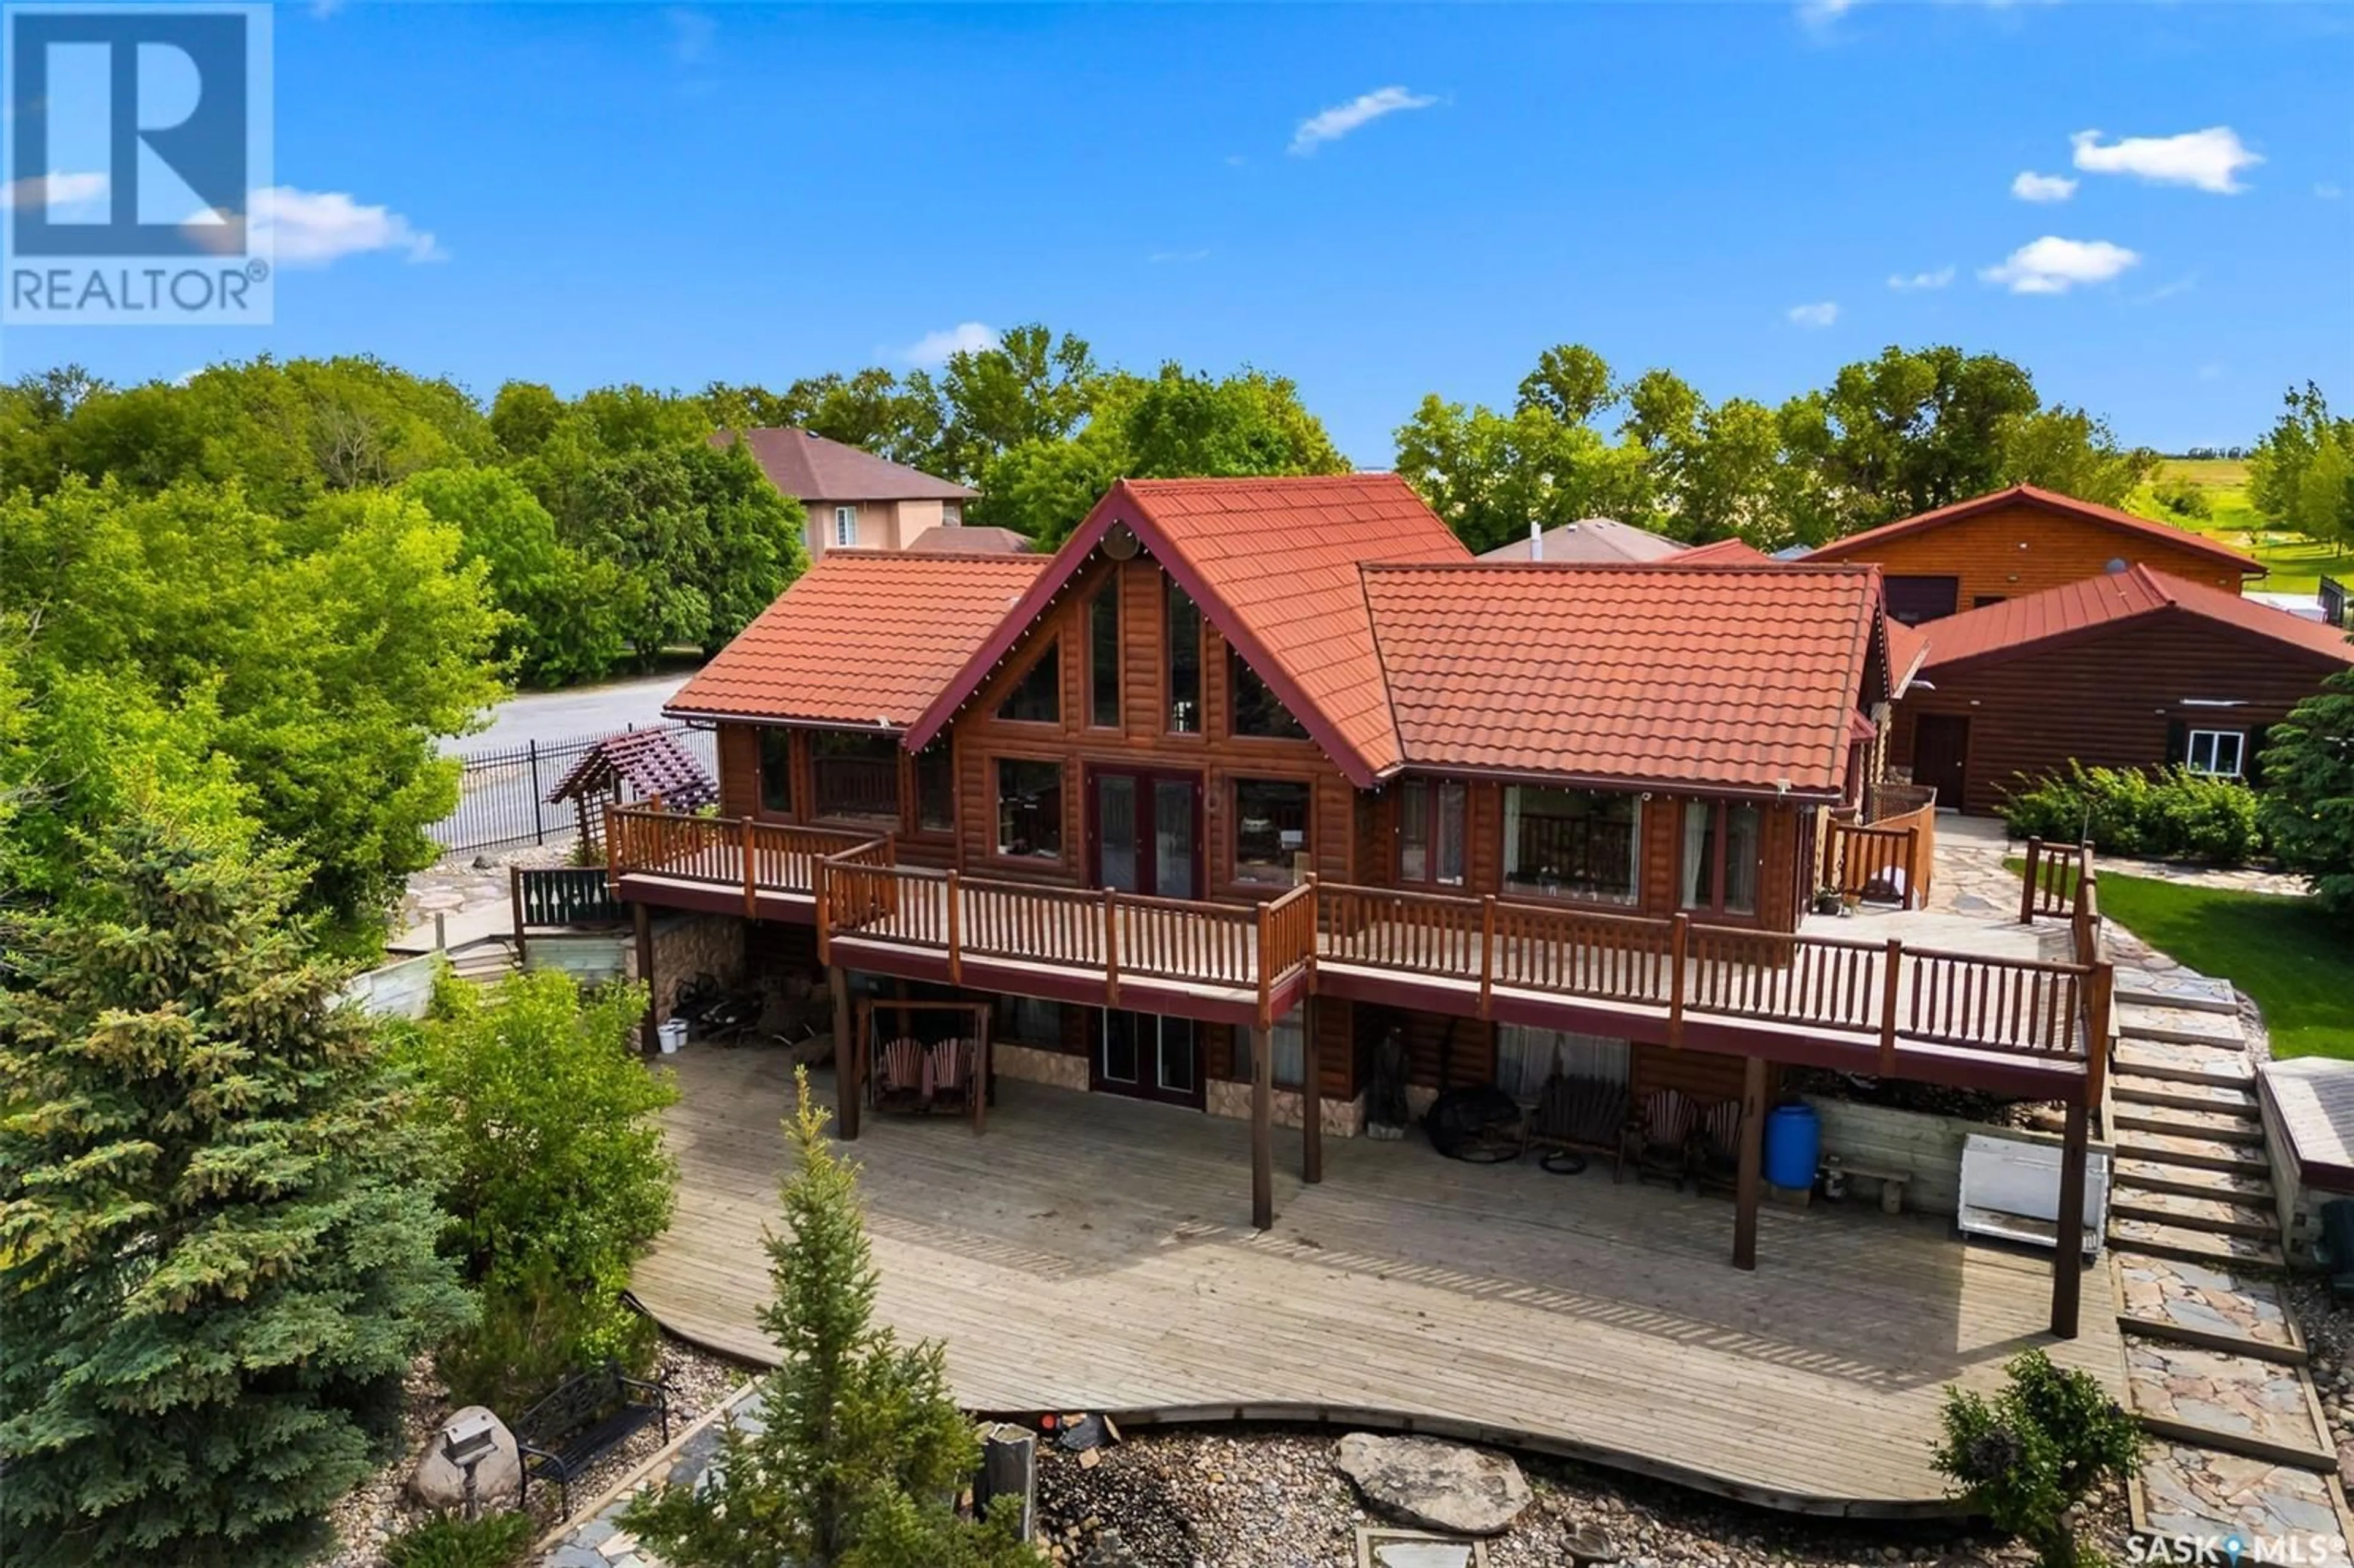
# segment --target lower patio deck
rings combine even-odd
[[[2080,1339],[2051,1338],[2049,1258],[1957,1243],[1943,1221],[1844,1210],[1764,1211],[1755,1273],[1725,1263],[1734,1209],[1729,1201],[1612,1181],[1600,1166],[1576,1177],[1444,1161],[1424,1141],[1328,1140],[1324,1182],[1302,1187],[1293,1160],[1277,1173],[1279,1221],[1266,1234],[1251,1229],[1248,1126],[1193,1112],[1005,1080],[982,1137],[960,1121],[870,1116],[856,1149],[885,1319],[906,1335],[945,1340],[957,1398],[975,1411],[1103,1410],[1140,1416],[1314,1418],[1416,1426],[1578,1457],[1777,1508],[1886,1516],[1945,1510],[1944,1487],[1928,1464],[1943,1384],[1991,1385],[2018,1350],[2038,1345],[2123,1391],[2123,1353],[2105,1286],[2095,1283]],[[665,1121],[683,1173],[673,1229],[635,1273],[635,1293],[672,1332],[755,1362],[773,1360],[754,1317],[770,1295],[762,1232],[775,1222],[790,1070],[779,1054],[691,1048],[673,1061],[684,1096]]]

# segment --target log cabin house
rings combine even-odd
[[[1978,813],[1994,812],[2020,780],[2062,771],[2070,761],[2115,768],[2175,766],[2221,778],[2255,779],[2267,730],[2332,674],[2354,663],[2354,647],[2344,632],[2203,583],[2137,565],[1933,622],[1919,634],[1925,646],[1916,678],[1903,694],[1890,735],[1890,764],[1935,791],[1937,804]]]
[[[2197,534],[2023,483],[1888,524],[1820,546],[1803,558],[1814,562],[1871,563],[1881,567],[1890,618],[1914,626],[2140,565],[2233,595],[2264,568],[2252,558]]]
[[[1894,688],[1880,571],[1856,564],[1480,564],[1399,477],[1361,476],[1119,482],[1052,558],[830,553],[677,694],[671,715],[717,726],[721,800],[716,817],[617,810],[607,838],[614,888],[636,911],[642,973],[653,973],[650,912],[695,910],[742,921],[750,964],[822,968],[833,1001],[842,1134],[856,1137],[870,1046],[854,1034],[854,996],[996,999],[1011,1039],[992,1048],[996,1074],[1250,1119],[1255,1220],[1271,1224],[1271,1127],[1296,1125],[1304,1177],[1320,1181],[1322,1139],[1362,1130],[1378,1062],[1403,1054],[1416,1106],[1447,1087],[1491,1082],[1525,1099],[1560,1061],[1642,1096],[1664,1088],[1742,1107],[1734,1260],[1755,1266],[1760,1129],[1780,1065],[1799,1063],[2068,1102],[2063,1216],[2080,1210],[2088,1111],[2098,1103],[2106,968],[2080,943],[2073,963],[1930,949],[1801,929],[1822,868],[1875,843],[1914,885],[1929,874],[1925,807],[1876,789],[1872,775]],[[2052,1324],[2073,1334],[2079,1275],[2073,1218],[2062,1222]]]

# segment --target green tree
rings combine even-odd
[[[2163,459],[2150,448],[2121,448],[2107,425],[2081,409],[2055,406],[2008,418],[2000,429],[2001,483],[2029,483],[2097,504],[2118,507],[2158,470]]]
[[[2320,905],[2339,916],[2354,920],[2354,670],[2331,676],[2319,692],[2298,704],[2283,722],[2271,727],[2263,761],[2262,821],[2281,863],[2306,875]]]
[[[2044,1568],[2073,1568],[2087,1556],[2067,1516],[2071,1509],[2105,1481],[2128,1479],[2139,1467],[2142,1439],[2139,1426],[2087,1372],[2057,1369],[2040,1349],[2016,1356],[2006,1367],[2006,1383],[1993,1400],[1949,1385],[1942,1412],[1944,1436],[1932,1459],[1935,1467],[1956,1484],[1967,1502],[2002,1529],[2019,1536],[2035,1549]]]
[[[805,1071],[796,1071],[796,1112],[786,1123],[792,1163],[780,1189],[787,1229],[767,1242],[776,1295],[759,1319],[780,1355],[761,1393],[761,1431],[750,1435],[728,1424],[714,1482],[642,1494],[624,1515],[625,1525],[680,1568],[1026,1568],[1041,1560],[1013,1538],[1004,1511],[981,1526],[958,1520],[951,1501],[976,1467],[980,1451],[971,1425],[949,1393],[944,1352],[937,1343],[906,1344],[873,1321],[878,1284],[855,1193],[855,1168],[836,1157],[824,1137],[826,1114],[812,1104]]]
[[[337,975],[307,953],[283,874],[240,842],[203,843],[165,824],[143,820],[107,832],[72,896],[10,934],[11,985],[0,993],[0,1557],[21,1567],[165,1562],[186,1568],[272,1568],[308,1563],[327,1540],[327,1507],[365,1477],[396,1437],[401,1377],[416,1355],[464,1320],[467,1298],[435,1250],[440,1218],[418,1174],[421,1151],[409,1093],[385,1068],[370,1025],[337,1001]]]
[[[948,360],[938,386],[946,411],[939,447],[943,476],[973,483],[996,456],[1026,442],[1067,440],[1089,418],[1102,374],[1087,342],[1067,333],[1058,338],[1044,323],[1029,323],[1006,330],[991,347],[959,351]]]
[[[1508,416],[1484,407],[1448,403],[1431,394],[1397,434],[1397,469],[1473,551],[1481,553],[1526,535],[1532,524],[1547,529],[1591,516],[1608,516],[1642,524],[1653,516],[1650,474],[1644,450],[1630,443],[1611,444],[1586,424],[1566,422],[1543,403],[1529,403]]]
[[[427,1093],[442,1206],[450,1217],[450,1239],[493,1309],[526,1297],[540,1278],[586,1303],[554,1351],[559,1364],[590,1365],[631,1348],[637,1319],[618,1302],[632,1265],[669,1225],[677,1169],[663,1149],[658,1113],[678,1098],[668,1074],[649,1073],[631,1044],[647,1001],[642,986],[610,985],[584,998],[572,978],[557,969],[509,977],[493,993],[448,977],[437,987],[431,1013],[404,1051]]]
[[[101,685],[141,711],[129,726],[175,725],[191,745],[227,758],[253,818],[299,861],[305,879],[302,909],[328,916],[337,944],[365,947],[381,939],[381,914],[406,875],[439,858],[426,831],[456,803],[456,765],[439,754],[436,737],[463,732],[501,692],[485,662],[497,627],[481,565],[463,564],[461,537],[412,500],[378,491],[323,497],[298,519],[260,512],[237,485],[183,484],[149,497],[75,479],[49,497],[0,500],[0,617],[27,629],[19,669],[32,701],[58,725],[99,734],[111,721],[66,715],[61,697]]]
[[[2256,510],[2280,525],[2319,540],[2354,540],[2354,420],[2334,417],[2319,387],[2309,381],[2301,388],[2291,388],[2275,425],[2258,443],[2249,461],[2249,496]]]

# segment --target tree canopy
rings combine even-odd
[[[2354,420],[2333,416],[2319,386],[2310,382],[2289,391],[2274,427],[2258,442],[2249,463],[2249,496],[2258,512],[2288,528],[2317,539],[2354,542]]]

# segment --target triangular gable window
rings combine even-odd
[[[998,719],[1020,722],[1059,723],[1059,703],[1061,685],[1058,641],[1050,644],[1006,696],[997,711]]]
[[[1243,658],[1230,647],[1229,652],[1232,732],[1235,736],[1295,739],[1309,739],[1309,732]]]

